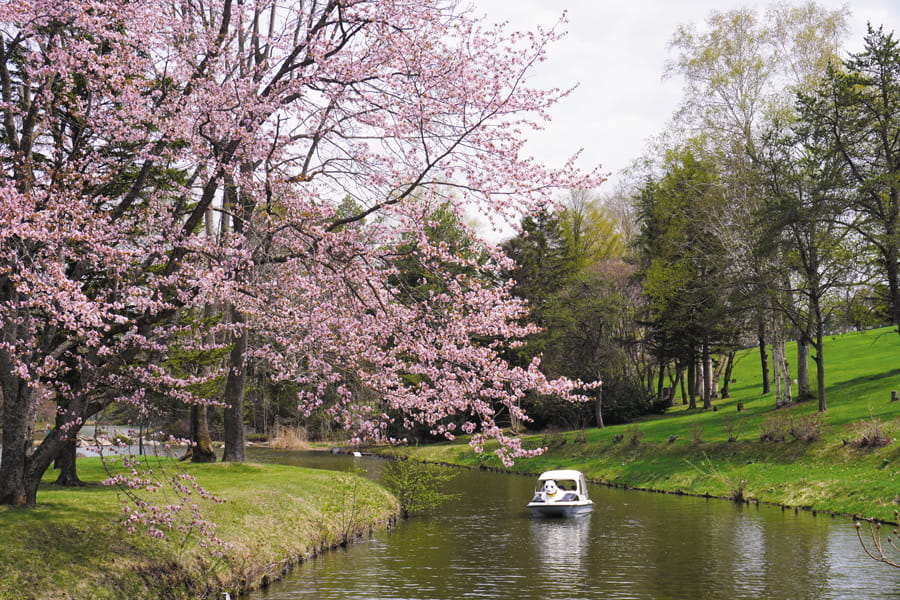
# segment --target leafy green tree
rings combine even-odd
[[[773,351],[781,352],[786,334],[779,318],[771,314],[777,293],[777,273],[782,256],[760,254],[756,241],[762,232],[757,228],[756,215],[764,205],[766,190],[761,186],[750,156],[757,152],[763,127],[768,119],[791,119],[796,90],[807,90],[823,73],[827,64],[837,56],[840,41],[846,31],[847,9],[829,10],[809,1],[795,5],[775,4],[762,14],[751,8],[711,12],[703,28],[688,24],[680,25],[671,39],[671,47],[676,53],[667,70],[668,75],[679,74],[684,80],[684,99],[676,119],[676,126],[693,138],[698,130],[706,132],[704,154],[716,162],[723,184],[723,196],[730,209],[720,236],[728,236],[727,248],[744,282],[745,298],[756,299],[756,306],[748,308],[747,327],[755,326],[760,352],[764,393],[768,393],[770,380],[767,344],[775,340]],[[804,387],[805,362],[802,358],[797,377]],[[801,356],[806,346],[801,338]]]
[[[761,218],[766,224],[767,243],[779,247],[778,254],[784,257],[782,265],[785,271],[780,280],[787,284],[780,297],[792,299],[781,305],[784,315],[794,323],[796,329],[815,350],[818,407],[820,412],[826,411],[824,341],[827,295],[845,282],[852,264],[852,238],[842,219],[844,211],[843,199],[845,175],[842,162],[827,141],[827,134],[815,125],[797,122],[785,132],[776,132],[762,148],[760,161],[769,191]]]
[[[712,391],[711,355],[716,348],[733,343],[733,325],[729,318],[730,283],[727,276],[727,254],[715,227],[724,207],[717,172],[713,163],[698,156],[695,148],[687,147],[668,153],[664,177],[657,182],[647,182],[640,197],[642,230],[636,241],[644,292],[648,301],[648,322],[660,368],[660,388],[664,366],[672,361],[687,368],[691,407],[695,407],[694,366],[699,364],[702,375],[702,397],[705,409],[711,407]]]
[[[835,155],[842,160],[852,187],[847,196],[847,208],[857,217],[849,224],[873,249],[889,290],[890,305],[894,324],[900,324],[900,46],[892,33],[885,33],[883,28],[874,29],[870,24],[863,49],[843,62],[842,68],[832,67],[817,89],[801,97],[800,112],[802,120],[822,133]]]
[[[550,398],[525,398],[524,404],[536,427],[555,426],[567,428],[583,427],[593,422],[597,424],[624,422],[647,411],[647,401],[639,387],[641,362],[634,315],[640,303],[640,295],[631,279],[632,268],[621,259],[626,251],[621,225],[589,190],[571,190],[559,211],[524,220],[521,233],[503,244],[506,254],[517,263],[509,275],[517,281],[512,292],[530,303],[533,318],[544,330],[529,337],[525,346],[519,350],[518,363],[527,364],[535,354],[541,354],[544,372],[587,381],[603,381],[602,388],[592,390],[594,405],[575,405]]]
[[[591,190],[570,190],[563,209],[559,215],[559,224],[568,255],[572,261],[576,270],[587,268],[601,261],[621,258],[626,250],[623,236],[617,229],[618,224],[596,196],[592,196]]]
[[[512,289],[514,295],[529,300],[531,320],[541,327],[546,324],[546,313],[558,290],[565,286],[568,280],[576,270],[576,265],[569,251],[558,214],[545,211],[538,215],[526,217],[521,224],[521,233],[503,243],[502,248],[507,257],[515,262],[515,269],[506,274],[517,282]]]

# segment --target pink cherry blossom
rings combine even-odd
[[[545,379],[537,361],[525,368],[508,365],[502,351],[535,330],[522,324],[527,308],[496,275],[506,259],[472,231],[466,252],[426,235],[436,209],[447,206],[462,220],[474,212],[492,224],[513,223],[553,202],[559,189],[597,186],[600,175],[575,171],[572,161],[552,169],[521,153],[529,132],[546,126],[552,106],[568,91],[529,88],[527,74],[560,35],[558,27],[525,34],[483,24],[449,0],[326,0],[318,3],[215,0],[201,4],[148,0],[13,0],[0,4],[0,108],[3,132],[0,190],[0,369],[4,402],[0,503],[34,503],[39,477],[83,422],[111,402],[127,402],[147,412],[163,397],[186,403],[214,402],[191,393],[198,383],[224,372],[178,373],[167,362],[175,353],[228,347],[237,336],[248,335],[245,360],[264,364],[273,378],[302,384],[297,406],[302,413],[322,406],[358,439],[385,440],[388,420],[425,424],[440,435],[471,434],[475,449],[494,438],[503,462],[532,454],[497,425],[501,411],[526,419],[518,404],[526,393],[554,394],[577,401],[579,382]],[[31,406],[46,395],[57,399],[67,416],[31,456],[23,453]],[[412,258],[435,284],[426,297],[413,297],[399,276],[398,257]],[[243,319],[205,324],[198,318],[208,306],[228,307]]]

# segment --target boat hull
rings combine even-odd
[[[593,503],[529,503],[528,506],[532,511],[532,515],[537,517],[564,518],[573,517],[590,513],[593,507]]]

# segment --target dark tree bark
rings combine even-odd
[[[190,456],[191,462],[200,463],[210,463],[216,461],[216,455],[212,445],[208,423],[208,411],[206,405],[195,405],[191,407],[191,439],[194,444],[190,451]]]
[[[765,323],[761,314],[758,318],[758,329],[757,334],[761,365],[763,388],[762,392],[764,395],[771,393],[771,380],[768,354],[767,349]]]
[[[712,389],[711,356],[709,342],[705,340],[702,345],[702,351],[701,364],[703,380],[703,389],[702,400],[704,409],[710,409],[712,406]]]
[[[797,400],[801,402],[812,398],[812,393],[810,385],[809,376],[810,341],[807,333],[801,332],[797,342],[797,351],[798,355],[797,366]]]
[[[4,381],[4,396],[2,438],[2,458],[0,458],[0,504],[9,504],[15,506],[22,506],[28,504],[28,493],[25,483],[25,475],[29,467],[30,457],[26,445],[29,443],[27,417],[29,413],[27,406],[32,402],[33,390],[18,378],[7,371],[2,374]]]
[[[55,467],[60,471],[55,484],[67,487],[80,487],[86,485],[78,476],[76,466],[77,443],[74,439],[63,442],[61,449],[55,460]]]
[[[723,378],[724,381],[722,387],[721,398],[726,399],[730,397],[730,385],[732,378],[734,363],[735,352],[733,350],[727,354],[726,359],[727,363],[724,371]]]
[[[78,477],[76,465],[77,445],[77,436],[75,433],[67,434],[61,437],[61,448],[54,460],[54,466],[59,470],[59,474],[55,483],[62,486],[69,487],[78,487],[86,485]],[[55,426],[58,431],[65,425],[65,420],[62,412],[58,411],[55,421]],[[60,408],[64,409],[67,407],[62,406]]]
[[[605,427],[603,419],[602,410],[602,404],[603,392],[602,386],[596,389],[595,396],[595,412],[596,426],[601,429]]]
[[[695,357],[688,361],[687,370],[688,389],[689,401],[689,409],[696,409],[697,373]]]
[[[230,310],[232,322],[242,325],[235,334],[234,340],[228,360],[228,369],[225,392],[224,427],[224,436],[225,448],[222,460],[230,462],[246,462],[243,426],[243,397],[245,385],[245,371],[244,358],[247,346],[247,333],[243,325],[243,317],[238,311]]]

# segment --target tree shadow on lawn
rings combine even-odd
[[[866,384],[880,381],[886,379],[896,377],[900,377],[900,369],[894,369],[886,372],[861,376],[835,383],[831,386],[831,390],[838,391],[858,386],[865,388]]]

